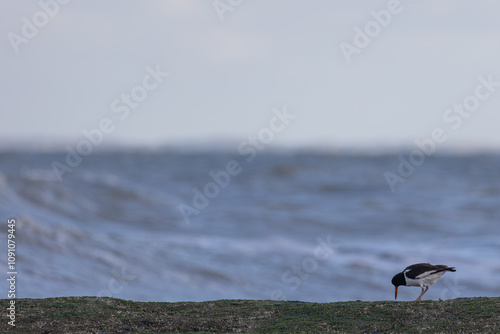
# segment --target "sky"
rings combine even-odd
[[[0,78],[1,98],[0,139],[3,144],[31,148],[54,145],[62,147],[93,139],[93,145],[227,145],[237,147],[239,143],[250,140],[280,147],[306,147],[370,149],[416,147],[417,143],[432,140],[439,149],[500,151],[500,19],[500,2],[491,0],[358,1],[304,0],[157,0],[141,1],[49,0],[31,1],[3,0],[0,4]]]

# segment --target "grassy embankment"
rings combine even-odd
[[[500,333],[500,298],[462,298],[444,301],[402,302],[385,301],[373,302],[354,301],[350,302],[320,303],[312,303],[281,301],[241,300],[223,300],[198,303],[194,302],[161,303],[155,302],[137,302],[108,298],[86,297],[65,297],[41,299],[17,299],[16,304],[16,329],[7,324],[8,319],[6,309],[9,300],[2,300],[3,313],[0,332],[5,333],[135,333],[168,333],[205,332],[226,333],[230,332],[283,333],[299,332],[342,333],[473,333]]]

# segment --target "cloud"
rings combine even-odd
[[[266,59],[271,51],[271,43],[258,33],[249,31],[238,31],[221,27],[213,26],[208,29],[201,31],[192,32],[186,36],[185,46],[195,52],[200,52],[200,57],[212,62],[229,64],[232,63],[240,63],[257,60],[262,60]]]
[[[216,15],[213,10],[211,2],[202,2],[194,0],[171,0],[169,1],[157,1],[151,5],[148,1],[148,5],[149,9],[156,14],[163,13],[164,17],[169,20],[182,21],[187,21],[191,22],[196,21],[202,21],[213,16],[213,19],[216,19]]]

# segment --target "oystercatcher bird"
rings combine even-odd
[[[397,299],[398,286],[402,285],[407,286],[421,286],[422,291],[419,297],[414,301],[421,301],[422,297],[435,282],[444,275],[446,271],[454,272],[456,271],[454,267],[449,267],[445,265],[432,265],[428,263],[417,263],[419,264],[414,264],[407,267],[400,273],[396,274],[392,279],[392,283],[395,287],[395,299]]]

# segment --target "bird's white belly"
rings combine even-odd
[[[445,272],[441,271],[442,272],[435,273],[428,276],[419,278],[413,279],[406,277],[406,285],[409,286],[417,286],[424,287],[433,285],[439,278],[443,276]]]

